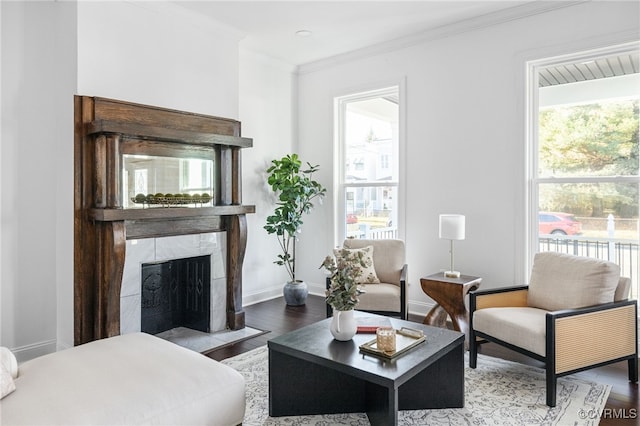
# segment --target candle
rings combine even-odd
[[[376,331],[376,337],[377,349],[384,352],[391,353],[395,352],[396,346],[396,331],[391,327],[379,327]]]

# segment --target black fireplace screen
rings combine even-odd
[[[184,327],[209,333],[210,313],[210,256],[201,256],[156,263],[142,264],[142,271],[141,332],[156,334],[178,327]]]

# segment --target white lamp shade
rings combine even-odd
[[[465,216],[457,214],[441,214],[439,217],[439,239],[460,240],[465,240]]]

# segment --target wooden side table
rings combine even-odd
[[[465,298],[469,291],[476,290],[480,286],[482,279],[478,277],[462,275],[458,278],[453,278],[445,277],[443,273],[438,273],[420,279],[422,290],[431,298],[436,302],[436,305],[432,308],[423,321],[424,324],[440,327],[446,327],[446,320],[448,315],[451,319],[454,330],[465,333],[465,340],[468,340],[469,323],[468,312],[465,305]]]

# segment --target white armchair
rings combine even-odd
[[[636,383],[638,378],[637,325],[637,304],[635,300],[627,300],[630,286],[630,278],[620,277],[620,268],[612,263],[595,259],[549,252],[536,254],[529,286],[514,287],[470,292],[470,332],[469,363],[471,368],[476,368],[479,345],[488,341],[496,343],[545,363],[546,375],[546,402],[549,407],[556,406],[556,392],[557,378],[584,370],[624,360],[628,361],[629,381]]]
[[[374,240],[370,239],[346,239],[343,244],[344,248],[351,249],[362,249],[366,247],[373,247],[373,252],[372,256],[375,273],[380,282],[374,283],[365,283],[363,287],[364,293],[359,296],[359,302],[355,309],[385,315],[397,316],[403,319],[407,320],[406,295],[406,287],[407,265],[405,261],[405,246],[403,240],[391,239]],[[331,306],[327,304],[327,317],[332,315]],[[327,277],[327,289],[331,283]]]

